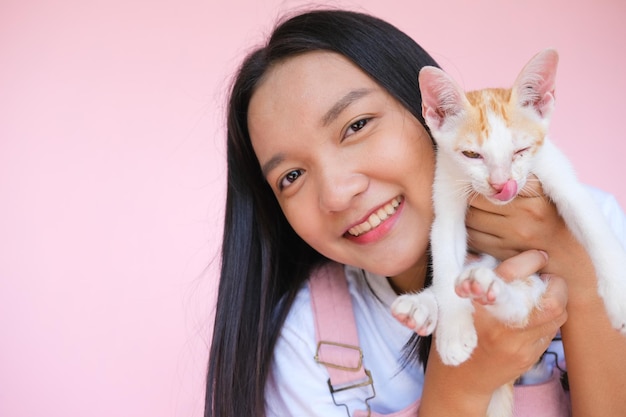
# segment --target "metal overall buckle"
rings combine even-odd
[[[362,366],[362,360],[363,356],[362,351],[358,346],[349,345],[335,342],[320,341],[318,344],[315,359],[318,363],[328,367],[352,372],[356,372],[360,370]],[[371,373],[368,369],[364,369],[366,379],[360,381],[352,384],[335,387],[332,385],[330,377],[327,382],[333,402],[336,406],[343,406],[346,410],[348,417],[350,417],[350,410],[347,404],[338,402],[335,397],[335,394],[352,389],[370,386],[371,388],[371,395],[365,398],[364,401],[366,408],[367,416],[371,416],[371,408],[368,402],[376,396],[376,394]],[[322,345],[328,345],[353,350],[358,354],[358,363],[354,366],[345,366],[332,363],[321,360],[319,356],[319,352]]]

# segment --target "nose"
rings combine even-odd
[[[492,188],[497,192],[501,192],[504,187],[506,184],[506,182],[496,182],[490,181],[489,183]]]
[[[511,179],[510,171],[506,170],[502,170],[494,169],[489,176],[488,181],[489,185],[497,192],[501,191]]]
[[[369,187],[369,180],[367,176],[361,173],[353,172],[337,172],[336,170],[332,173],[328,173],[321,178],[319,189],[319,200],[320,208],[327,212],[339,212],[349,208],[354,198],[364,192]]]

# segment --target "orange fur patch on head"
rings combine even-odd
[[[511,89],[484,89],[467,93],[468,99],[472,106],[478,110],[480,117],[480,128],[481,132],[489,132],[488,115],[492,114],[500,118],[505,121],[508,126],[509,122],[509,104],[511,93]]]
[[[483,89],[467,92],[466,96],[471,107],[467,109],[468,113],[462,126],[459,126],[459,139],[465,143],[469,141],[474,141],[478,146],[482,146],[484,142],[489,136],[491,131],[491,127],[489,123],[489,115],[492,114],[502,118],[508,124],[508,104],[512,90],[500,89]]]
[[[501,88],[488,88],[467,92],[466,95],[471,107],[467,109],[468,114],[462,126],[459,126],[459,142],[467,143],[474,140],[478,146],[482,146],[489,137],[492,129],[489,122],[489,116],[494,116],[502,120],[506,126],[514,130],[521,130],[537,139],[535,150],[543,144],[546,132],[541,125],[527,116],[511,98],[512,90]]]
[[[509,104],[511,118],[510,116],[509,125],[510,129],[515,131],[522,132],[531,137],[535,140],[534,144],[530,150],[533,154],[542,146],[545,140],[547,133],[546,127],[535,118],[531,117],[529,114],[530,109],[521,109],[514,99]]]

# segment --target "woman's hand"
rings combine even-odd
[[[502,380],[506,381],[514,379],[532,367],[547,348],[554,337],[567,318],[566,308],[568,297],[568,289],[564,279],[556,276],[543,276],[542,278],[548,280],[548,287],[538,307],[531,314],[528,324],[522,328],[516,328],[505,325],[493,316],[479,303],[474,303],[475,309],[474,319],[478,337],[478,345],[471,359],[486,362],[481,367],[489,366],[495,368],[491,371],[497,388]],[[531,250],[519,254],[502,262],[495,270],[500,277],[508,282],[525,277],[535,273],[545,265],[548,260],[545,254],[539,251]]]
[[[466,218],[469,245],[474,251],[490,254],[499,259],[506,259],[523,251],[534,249],[545,251],[549,256],[549,261],[540,272],[553,274],[567,279],[571,299],[583,299],[589,295],[589,291],[595,291],[595,274],[590,258],[583,247],[572,234],[558,212],[555,206],[543,193],[540,182],[535,178],[531,178],[523,193],[510,203],[505,205],[496,205],[479,196],[472,200]]]
[[[472,199],[466,218],[469,245],[478,252],[491,254],[501,260],[509,258],[522,251],[533,249],[545,250],[550,247],[554,240],[561,240],[565,237],[569,238],[570,234],[564,222],[558,213],[555,206],[543,193],[540,182],[535,178],[531,178],[523,192],[510,203],[503,205],[496,205],[481,196]]]
[[[541,302],[540,308],[534,310],[527,325],[523,328],[512,328],[495,319],[482,305],[475,303],[475,324],[478,336],[478,345],[469,360],[456,367],[443,365],[435,349],[431,351],[426,374],[420,417],[459,415],[469,416],[484,416],[492,394],[499,387],[515,379],[536,363],[567,318],[566,306],[567,302],[567,287],[563,279],[554,276],[549,279],[548,289]],[[546,255],[534,250],[523,252],[505,261],[495,270],[501,277],[508,281],[529,275],[545,267],[547,260]]]
[[[510,327],[495,318],[480,303],[474,303],[475,308],[474,321],[478,336],[478,345],[468,362],[468,366],[476,367],[476,372],[484,372],[486,375],[482,382],[485,391],[490,392],[507,382],[515,379],[534,365],[549,345],[551,341],[567,318],[566,308],[568,296],[567,286],[561,277],[551,276],[548,283],[548,288],[542,299],[539,307],[532,312],[528,324],[522,328]],[[534,250],[523,252],[506,260],[497,267],[495,271],[504,281],[510,281],[531,275],[541,269],[548,261],[544,253]]]
[[[530,191],[504,206],[496,206],[481,198],[477,198],[472,201],[466,220],[470,246],[479,252],[488,253],[500,259],[505,259],[516,253],[529,249],[540,249],[549,254],[549,262],[540,270],[564,278],[567,283],[567,297],[568,321],[562,326],[562,335],[567,364],[573,416],[601,415],[606,416],[622,416],[626,407],[626,397],[614,394],[626,389],[626,339],[611,327],[602,300],[598,294],[595,270],[589,256],[580,243],[572,235],[553,204],[545,197],[538,181],[531,181]],[[477,306],[476,321],[477,328],[488,322],[488,318],[481,319],[482,313]],[[533,317],[526,330],[541,322],[541,317]],[[479,335],[479,351],[484,347],[480,343],[480,337],[485,343],[493,333],[487,333],[487,337]],[[559,286],[560,279],[552,278],[550,287]],[[550,289],[543,301],[550,300]],[[483,349],[487,349],[494,344],[488,343]]]

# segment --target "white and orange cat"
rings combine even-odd
[[[513,326],[523,326],[545,290],[546,284],[536,276],[507,283],[494,274],[495,259],[487,256],[477,263],[466,266],[467,244],[465,218],[468,199],[476,193],[497,204],[505,204],[513,200],[527,183],[530,174],[534,174],[576,238],[583,244],[595,264],[598,286],[598,292],[604,301],[609,318],[614,328],[626,335],[626,254],[585,187],[578,180],[568,160],[546,136],[554,104],[555,80],[558,56],[554,50],[544,50],[532,58],[522,70],[511,89],[486,89],[465,93],[451,77],[438,68],[426,67],[420,71],[419,80],[423,103],[423,115],[437,145],[437,157],[433,196],[435,217],[431,233],[433,285],[420,293],[400,296],[392,306],[392,312],[398,319],[421,335],[436,333],[436,347],[444,363],[456,366],[469,358],[477,343],[471,299],[456,295],[469,281],[478,284],[496,300],[487,307],[499,319]],[[489,417],[511,416],[513,408],[511,384],[503,387],[494,394],[488,412]]]

